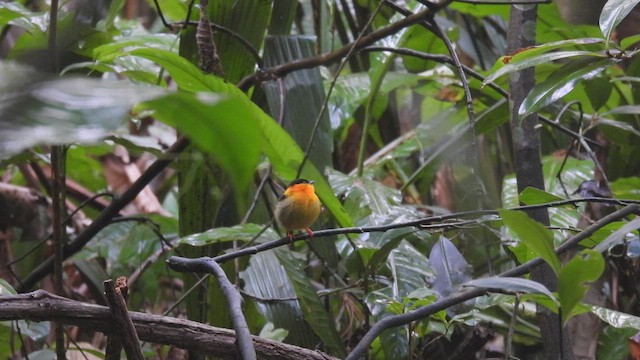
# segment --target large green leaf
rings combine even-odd
[[[331,315],[325,308],[322,302],[318,296],[314,287],[304,271],[305,264],[286,249],[282,248],[275,249],[276,255],[285,269],[297,296],[306,321],[325,345],[329,353],[341,357],[345,357],[346,353],[335,326],[335,323]]]
[[[178,93],[144,103],[143,108],[154,110],[154,116],[158,119],[177,128],[186,135],[199,147],[213,156],[220,165],[229,175],[233,181],[236,190],[243,194],[248,188],[253,179],[253,174],[258,163],[263,141],[257,124],[260,120],[252,109],[245,106],[246,102],[240,98],[208,93],[191,94],[187,93]]]
[[[3,95],[0,101],[0,156],[5,157],[23,150],[29,147],[40,144],[93,143],[100,141],[105,137],[113,134],[126,123],[132,106],[138,102],[164,94],[165,90],[158,87],[146,86],[138,86],[125,81],[111,81],[88,78],[50,78],[25,67],[9,62],[0,62],[0,76],[3,80],[0,86],[0,91]]]
[[[573,316],[574,307],[579,303],[589,289],[589,283],[598,279],[604,270],[604,260],[601,254],[597,251],[586,249],[576,255],[566,264],[562,268],[558,277],[558,295],[562,311],[562,319],[564,323]]]
[[[606,69],[619,60],[607,58],[594,61],[591,57],[570,62],[551,74],[545,81],[535,86],[527,96],[521,105],[518,111],[518,116],[522,118],[560,99],[573,90],[579,81],[591,79],[597,76]]]
[[[549,264],[554,271],[558,274],[561,268],[559,259],[554,250],[553,239],[553,233],[541,224],[531,218],[526,214],[522,212],[504,209],[500,209],[499,213],[506,226],[517,234],[520,241],[538,256],[542,257],[543,260]]]
[[[604,6],[600,16],[599,25],[603,35],[607,40],[611,40],[611,34],[619,23],[629,14],[640,1],[640,0],[609,0]]]

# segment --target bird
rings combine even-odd
[[[309,228],[317,219],[321,211],[321,204],[319,199],[315,192],[314,183],[316,182],[303,179],[296,179],[290,183],[277,203],[275,209],[275,219],[285,228],[289,240],[293,240],[293,232],[296,230],[304,230],[308,233],[310,237],[313,237],[313,232]]]

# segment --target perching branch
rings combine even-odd
[[[35,321],[57,321],[65,324],[102,332],[108,335],[119,332],[108,307],[81,302],[54,295],[41,290],[30,293],[7,296],[0,296],[0,321],[30,320]],[[233,330],[214,327],[189,320],[130,311],[129,315],[141,340],[166,345],[192,350],[214,357],[223,358],[234,358],[238,354],[235,345],[236,339]],[[330,355],[321,352],[262,338],[252,336],[258,359],[287,360],[338,360]]]
[[[385,232],[393,229],[409,227],[416,227],[420,229],[424,226],[439,223],[443,229],[451,225],[445,221],[453,219],[474,218],[489,215],[497,215],[499,210],[475,210],[450,214],[427,217],[405,222],[377,226],[365,227],[353,227],[318,230],[313,232],[313,238],[325,237],[352,233]],[[291,240],[287,237],[253,246],[244,248],[239,250],[214,257],[203,257],[190,259],[176,256],[171,257],[166,261],[171,265],[175,263],[179,263],[183,266],[187,266],[194,267],[203,262],[213,260],[219,264],[237,258],[255,254],[282,246],[288,245],[294,242],[311,239],[307,233],[302,233],[295,236]],[[571,199],[535,205],[531,205],[515,207],[509,209],[521,211],[533,210],[551,207],[557,207],[585,202],[602,203],[616,205],[627,206],[631,204],[636,204],[640,205],[640,201],[636,200],[616,199],[592,197],[588,198]],[[430,230],[434,230],[434,226],[430,226]]]
[[[238,350],[243,360],[256,360],[256,355],[249,329],[242,311],[242,299],[236,288],[228,279],[224,271],[219,264],[211,259],[199,262],[184,262],[177,258],[171,258],[175,261],[168,261],[169,266],[175,271],[184,272],[199,272],[208,273],[214,275],[218,281],[219,286],[228,303],[228,307],[233,325],[236,334]]]
[[[365,354],[372,342],[384,331],[391,328],[405,325],[417,320],[421,320],[437,312],[466,301],[476,297],[482,296],[486,293],[486,289],[480,288],[474,288],[474,289],[463,291],[423,307],[408,312],[400,315],[389,316],[376,323],[364,336],[345,360],[354,360],[362,358]],[[599,229],[611,223],[634,213],[640,212],[640,205],[636,204],[632,204],[610,214],[597,221],[556,248],[556,253],[561,254],[574,247],[580,242],[592,235]],[[516,277],[525,275],[538,266],[545,262],[539,257],[513,268],[498,275],[500,277]]]

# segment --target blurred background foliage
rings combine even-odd
[[[288,0],[209,1],[203,15],[203,3],[183,0],[70,0],[59,8],[57,51],[52,56],[47,47],[50,8],[47,1],[0,2],[0,79],[0,294],[41,288],[54,291],[48,277],[26,289],[21,281],[50,255],[50,145],[66,146],[68,237],[73,239],[157,159],[178,158],[78,252],[64,261],[65,296],[104,305],[103,280],[127,275],[131,289],[130,309],[195,319],[228,328],[229,316],[214,282],[170,271],[163,262],[169,255],[214,256],[253,244],[276,240],[284,234],[272,221],[272,209],[285,184],[297,177],[312,179],[326,209],[313,229],[398,224],[430,216],[596,196],[640,200],[639,98],[640,63],[635,55],[640,13],[628,5],[627,14],[617,15],[602,2],[589,14],[578,1],[538,4],[537,42],[544,47],[506,55],[509,5],[454,1],[437,13],[431,26],[412,25],[333,61],[321,61],[279,78],[250,76],[334,50],[403,19],[402,10],[415,13],[427,9],[419,2]],[[252,333],[344,357],[376,320],[423,306],[456,292],[463,283],[499,273],[538,255],[553,263],[553,257],[529,242],[520,232],[540,231],[555,246],[615,208],[603,205],[552,207],[550,232],[527,222],[490,215],[459,219],[437,226],[403,227],[388,231],[318,238],[224,264],[226,272],[244,296],[245,313]],[[386,331],[372,344],[370,359],[480,359],[510,354],[525,359],[543,358],[535,315],[536,302],[554,309],[587,292],[584,284],[595,282],[583,303],[570,305],[579,316],[568,322],[574,336],[588,338],[587,356],[624,360],[629,354],[627,339],[640,330],[638,283],[640,242],[635,232],[613,242],[610,236],[627,222],[610,223],[584,245],[606,244],[603,253],[584,253],[558,268],[562,281],[577,286],[549,295],[526,282],[491,283],[503,292],[534,293],[521,301],[511,294],[493,294],[447,309],[419,322]],[[510,72],[535,65],[537,85],[520,114],[540,111],[545,190],[517,194],[506,91]],[[5,358],[33,354],[52,357],[48,323],[0,323],[0,356]],[[222,74],[201,72],[193,24],[204,17],[211,21]],[[105,343],[103,336],[83,329],[66,334],[101,356]],[[464,85],[442,37],[450,38],[466,72],[472,103],[466,103]],[[194,145],[178,155],[166,152],[181,133]],[[170,358],[169,348],[145,343],[148,357]],[[586,317],[596,318],[595,334],[582,334]],[[470,126],[468,107],[472,106],[477,121]],[[585,274],[571,267],[599,269]],[[59,68],[51,70],[54,55]],[[615,10],[623,2],[611,0]]]

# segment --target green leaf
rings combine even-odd
[[[589,57],[606,58],[606,56],[599,52],[583,51],[563,51],[548,53],[537,54],[543,51],[549,51],[550,49],[536,47],[529,50],[525,50],[511,57],[510,62],[503,66],[496,65],[497,70],[488,76],[483,82],[483,86],[504,75],[542,64],[558,60],[576,57]],[[508,61],[504,59],[501,61]]]
[[[17,293],[9,283],[5,280],[1,278],[0,279],[0,296],[10,295],[14,295],[17,294]]]
[[[562,318],[564,324],[573,316],[574,308],[581,300],[589,289],[589,283],[598,279],[604,271],[604,260],[600,252],[588,249],[582,251],[572,258],[561,270],[558,277],[558,295],[562,311]]]
[[[594,61],[593,59],[589,58],[570,62],[551,74],[545,81],[536,85],[527,96],[521,105],[518,111],[519,118],[522,118],[541,109],[546,106],[560,99],[573,90],[579,81],[593,78],[618,61],[615,59],[603,59]]]
[[[640,200],[640,177],[630,177],[626,178],[619,178],[612,182],[610,185],[611,190],[615,198],[624,199],[629,199]]]
[[[600,28],[603,35],[607,40],[611,40],[611,35],[616,27],[634,8],[640,1],[640,0],[609,0],[604,6],[600,16],[599,23]]]
[[[249,223],[228,227],[222,227],[214,228],[204,232],[190,235],[183,237],[178,240],[178,244],[187,244],[193,246],[204,246],[222,242],[237,241],[247,242],[251,240],[262,231],[264,226],[250,223]],[[265,230],[265,234],[261,234],[260,238],[277,239],[277,234],[270,228]]]
[[[304,315],[306,321],[313,329],[316,334],[323,342],[329,353],[339,357],[346,357],[346,352],[341,340],[336,329],[334,320],[324,307],[323,303],[318,296],[314,287],[305,273],[304,268],[307,265],[294,257],[291,251],[281,248],[275,250],[276,255],[285,269],[290,280],[294,288]]]
[[[540,189],[531,187],[526,187],[521,193],[519,198],[521,202],[527,205],[532,205],[543,204],[558,201],[565,200],[560,197]]]
[[[504,291],[519,293],[538,294],[544,295],[555,302],[557,302],[557,300],[553,293],[540,283],[528,279],[508,277],[492,277],[488,278],[474,279],[462,285],[465,286],[485,288],[491,291],[491,289],[496,289]]]
[[[602,307],[594,305],[586,305],[590,310],[594,314],[602,320],[612,326],[618,328],[632,328],[640,332],[640,317],[636,316],[626,313]]]
[[[142,57],[152,61],[158,64],[166,69],[178,85],[180,89],[191,92],[208,91],[219,92],[247,96],[234,86],[215,76],[205,74],[188,60],[170,51],[160,49],[148,48],[142,48],[140,49],[135,49],[129,52],[130,55]]]
[[[33,146],[42,144],[93,143],[100,141],[105,137],[113,134],[126,123],[132,106],[137,103],[166,93],[163,88],[148,86],[140,86],[124,81],[111,81],[88,78],[67,77],[63,78],[53,78],[10,62],[1,62],[0,67],[0,76],[3,80],[0,87],[3,98],[0,104],[0,157],[5,157]]]
[[[211,155],[230,176],[240,199],[244,199],[243,195],[247,190],[253,179],[253,174],[258,163],[263,141],[257,125],[260,121],[260,117],[252,108],[245,106],[246,102],[242,98],[222,96],[210,93],[191,94],[182,92],[171,95],[144,103],[141,107],[148,110],[154,110],[154,116],[158,119],[177,128],[191,139],[197,146]]]
[[[520,240],[528,248],[550,265],[553,270],[558,274],[561,268],[559,259],[554,249],[552,232],[544,226],[531,218],[525,213],[511,210],[501,209],[499,213],[506,226],[517,234]]]

